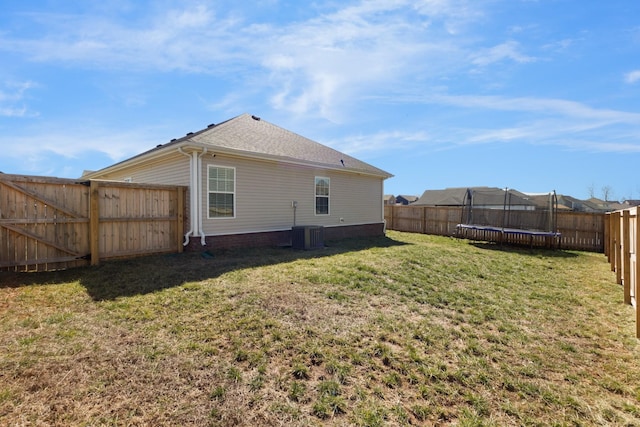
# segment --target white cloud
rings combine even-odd
[[[479,66],[485,66],[508,59],[520,63],[536,62],[536,58],[526,55],[522,53],[520,44],[515,41],[511,40],[487,49],[480,50],[480,52],[472,55],[471,60],[472,63]]]
[[[198,73],[243,78],[243,84],[234,86],[228,94],[215,94],[215,101],[202,102],[212,108],[234,111],[256,95],[268,100],[275,109],[296,115],[317,116],[340,123],[352,105],[380,96],[398,103],[415,102],[411,99],[400,99],[396,94],[432,90],[434,85],[446,84],[471,67],[480,68],[509,61],[525,64],[539,60],[527,53],[531,48],[512,39],[486,47],[482,32],[464,33],[484,18],[483,2],[460,0],[371,0],[351,2],[309,19],[275,25],[268,22],[247,23],[237,13],[218,10],[215,3],[202,3],[149,14],[127,22],[100,15],[37,14],[32,17],[37,23],[40,36],[27,38],[13,37],[7,32],[0,34],[0,51],[19,53],[34,61],[43,61],[83,68]],[[472,110],[482,116],[490,111],[509,112],[497,118],[504,123],[491,129],[476,129],[465,123],[451,123],[447,128],[457,132],[455,143],[479,143],[491,141],[530,141],[546,139],[567,145],[588,131],[611,130],[619,147],[627,147],[624,135],[615,127],[638,128],[640,117],[637,113],[595,108],[569,100],[528,97],[438,95],[421,101],[447,108]],[[104,135],[96,130],[80,144],[68,134],[54,132],[43,148],[55,153],[58,145],[65,140],[65,148],[59,155],[70,156],[87,150],[97,150],[117,160],[152,146],[158,140],[141,130],[108,138],[112,131],[105,129]],[[350,153],[384,149],[395,144],[408,147],[426,143],[437,144],[453,139],[415,129],[346,138],[339,148]],[[9,91],[0,89],[0,115],[28,114],[18,97],[7,102]],[[566,39],[553,44],[541,44],[543,49],[567,49],[573,41]],[[640,69],[624,76],[628,83],[640,82]],[[135,105],[146,102],[143,98],[128,98]],[[27,139],[17,145],[34,145],[36,141]],[[148,141],[133,148],[129,141]],[[519,29],[512,26],[512,36]]]
[[[28,128],[22,136],[13,135],[10,137],[0,136],[0,144],[3,148],[3,155],[12,158],[18,158],[46,159],[48,154],[54,154],[69,159],[73,159],[90,152],[100,153],[115,162],[155,147],[159,141],[166,141],[166,134],[159,138],[158,132],[151,129],[140,129],[123,132],[115,132],[111,129],[101,129],[97,127],[78,127],[62,130],[55,127],[41,124],[36,132],[30,135]]]
[[[185,9],[164,11],[147,20],[133,25],[95,15],[73,15],[45,13],[31,15],[32,19],[41,26],[44,33],[40,38],[11,38],[6,35],[0,37],[0,50],[19,53],[35,61],[66,63],[89,68],[126,69],[151,69],[163,71],[177,70],[202,72],[211,70],[216,64],[227,63],[234,57],[234,42],[239,38],[231,29],[237,29],[237,23],[233,18],[219,19],[207,6],[199,5]]]
[[[271,98],[274,108],[287,109],[298,114],[315,112],[334,121],[340,120],[335,108],[358,99],[361,92],[370,94],[394,89],[417,75],[427,77],[441,74],[453,65],[463,63],[465,55],[462,49],[444,27],[449,26],[463,14],[465,20],[472,12],[461,13],[452,6],[457,3],[462,6],[466,2],[434,1],[424,1],[417,4],[405,1],[388,2],[384,1],[358,3],[308,21],[293,25],[275,33],[272,39],[263,44],[264,52],[263,66],[270,71],[270,83],[275,88]],[[466,5],[463,10],[471,9]]]
[[[304,21],[286,23],[277,27],[268,23],[247,23],[232,12],[222,14],[211,5],[202,4],[156,13],[132,23],[114,19],[106,15],[32,14],[42,35],[38,37],[12,37],[6,33],[0,36],[0,50],[18,53],[36,61],[66,64],[76,67],[109,69],[199,73],[248,76],[247,82],[259,82],[261,91],[270,90],[268,97],[275,108],[299,114],[314,113],[337,122],[339,107],[357,98],[360,93],[395,87],[407,76],[425,76],[442,75],[466,61],[465,49],[454,35],[480,15],[468,0],[423,0],[418,2],[407,0],[377,0],[356,2]],[[268,90],[264,87],[267,74]]]
[[[428,144],[443,148],[476,144],[507,143],[533,144],[562,146],[577,150],[588,151],[637,153],[640,149],[640,113],[608,109],[595,108],[579,102],[547,98],[460,95],[437,94],[428,96],[404,99],[404,102],[433,105],[437,111],[444,112],[432,120],[427,116],[421,126],[431,130]],[[450,122],[447,117],[454,117]],[[415,145],[423,146],[424,142]]]
[[[635,70],[631,72],[630,72],[625,75],[625,82],[630,83],[628,84],[633,84],[639,81],[640,81],[640,70]]]
[[[22,82],[5,82],[2,89],[0,87],[0,116],[9,117],[27,117],[36,115],[38,114],[28,109],[25,103],[26,92],[37,85],[31,81],[26,81]]]
[[[385,131],[364,135],[364,134],[348,136],[337,141],[330,142],[328,145],[335,147],[341,151],[354,156],[364,153],[369,153],[383,151],[393,148],[393,150],[410,150],[414,149],[416,145],[423,145],[432,141],[430,135],[423,131],[417,131],[413,132],[405,131]]]
[[[563,116],[609,124],[616,123],[622,123],[640,125],[640,113],[633,113],[608,109],[597,109],[578,102],[560,99],[524,97],[482,96],[467,96],[436,95],[425,98],[426,101],[468,108],[477,108],[507,111],[515,111],[535,113],[547,116]]]

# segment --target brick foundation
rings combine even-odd
[[[205,238],[206,246],[201,246],[199,237],[190,237],[189,243],[185,248],[186,251],[199,251],[207,249],[215,250],[218,249],[232,249],[254,247],[264,247],[287,246],[291,245],[291,230],[257,233],[250,233],[219,236],[208,236]],[[324,230],[324,240],[338,240],[347,238],[383,236],[384,232],[384,226],[381,222],[376,224],[370,224],[349,226],[327,227]]]

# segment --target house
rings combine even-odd
[[[378,168],[254,116],[244,114],[158,146],[146,152],[100,170],[82,175],[86,179],[121,180],[132,182],[184,185],[189,187],[187,199],[189,223],[186,227],[185,246],[195,249],[204,246],[215,248],[280,245],[290,244],[292,227],[306,225],[323,226],[325,239],[384,234],[384,217],[382,201],[384,180],[393,176]]]
[[[576,198],[571,196],[559,194],[557,195],[558,205],[558,210],[566,211],[585,212],[594,212],[596,207],[593,207],[587,202]]]
[[[595,207],[594,211],[604,213],[629,208],[623,204],[616,201],[609,201],[603,200],[593,197],[585,201]]]
[[[420,199],[416,196],[408,195],[400,195],[396,197],[396,204],[404,205],[408,205],[413,203]]]
[[[535,210],[535,203],[530,200],[522,193],[510,189],[505,193],[505,189],[490,187],[461,187],[459,188],[450,188],[439,190],[426,190],[418,200],[412,205],[423,206],[445,206],[452,207],[469,205],[471,202],[474,207],[484,209],[503,209],[506,203],[511,210]]]
[[[396,198],[395,196],[386,194],[386,195],[383,196],[383,204],[386,205],[395,205],[396,203]]]

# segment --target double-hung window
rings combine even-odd
[[[235,218],[235,168],[212,166],[208,166],[208,218]]]
[[[330,179],[326,177],[315,177],[315,211],[316,215],[329,215],[329,207],[330,185]]]

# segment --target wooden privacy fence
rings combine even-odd
[[[613,212],[606,215],[607,243],[605,247],[605,253],[611,266],[611,270],[616,273],[616,283],[623,285],[623,300],[625,304],[630,304],[635,308],[636,324],[636,337],[640,339],[640,305],[638,299],[640,288],[638,277],[640,277],[640,264],[637,259],[640,237],[639,208],[635,207],[619,211]]]
[[[462,215],[462,207],[402,206],[384,206],[385,219],[388,229],[400,231],[449,236],[457,236],[457,225],[461,223]],[[604,232],[604,214],[598,214],[574,212],[557,212],[557,230],[561,235],[557,242],[557,246],[566,249],[582,250],[598,252],[603,252],[605,243]],[[549,242],[546,236],[503,235],[498,232],[479,230],[476,238],[480,240],[497,241],[501,238],[504,243],[524,244],[536,246],[549,246]],[[538,221],[537,216],[548,215],[548,212],[532,211],[510,211],[510,226],[516,228],[519,222],[526,224]],[[500,209],[496,210],[485,209],[483,214],[487,217],[492,216],[502,216],[504,212]],[[502,220],[497,218],[495,223],[500,224]]]
[[[0,174],[0,271],[43,271],[61,269],[90,264],[95,265],[101,260],[157,253],[181,252],[184,226],[185,187],[137,184],[107,181],[83,181],[55,178]]]

